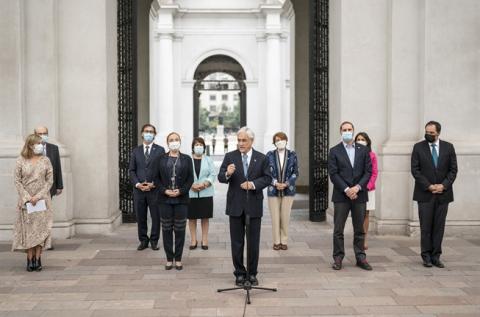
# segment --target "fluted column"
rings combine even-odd
[[[172,131],[174,126],[174,85],[173,62],[173,40],[174,26],[173,21],[174,15],[178,7],[175,5],[165,4],[161,4],[155,23],[153,48],[151,53],[153,54],[153,69],[151,71],[151,94],[154,98],[151,102],[150,118],[152,123],[157,126],[158,134],[156,142],[160,144],[164,144],[166,135]]]

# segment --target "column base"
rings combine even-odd
[[[52,236],[53,240],[58,239],[67,239],[72,237],[76,234],[83,234],[90,235],[99,234],[99,235],[113,232],[122,222],[121,211],[106,219],[74,219],[70,221],[61,221],[53,223],[52,232]],[[13,224],[8,224],[4,225],[0,225],[0,241],[11,241],[13,230]]]

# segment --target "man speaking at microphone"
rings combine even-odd
[[[247,280],[254,286],[258,285],[257,277],[256,279],[259,255],[260,233],[261,227],[261,218],[263,215],[263,189],[271,183],[272,179],[268,162],[266,156],[252,148],[254,140],[254,133],[249,127],[242,127],[237,133],[238,149],[226,154],[219,171],[218,178],[220,182],[229,184],[227,198],[226,213],[229,217],[232,258],[234,267],[235,283],[238,286],[242,286]],[[246,228],[246,217],[247,213],[250,217],[250,229],[249,233],[250,250],[248,267],[249,269],[249,277],[243,260]]]

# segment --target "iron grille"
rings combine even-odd
[[[328,22],[329,0],[310,0],[310,39],[309,43],[310,47],[310,68],[310,96],[309,113],[310,139],[309,137],[310,153],[309,159],[310,173],[309,187],[310,193],[310,206],[309,217],[311,221],[324,221],[326,218],[326,210],[328,207],[328,173],[327,164],[329,143],[328,142],[328,133],[329,129],[328,122]]]
[[[118,84],[118,107],[119,151],[119,181],[120,209],[122,213],[123,222],[135,222],[135,216],[133,204],[133,189],[129,179],[128,168],[131,152],[137,142],[137,55],[136,48],[137,44],[136,37],[136,0],[118,0],[117,5],[117,62]]]

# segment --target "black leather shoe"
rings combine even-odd
[[[259,282],[258,284],[258,278],[257,280],[256,276],[252,275],[250,275],[249,280],[252,286],[258,286]]]
[[[190,245],[189,248],[189,250],[193,250],[197,248],[197,244],[199,243],[195,243],[194,245]]]
[[[176,265],[175,263],[175,269],[181,271],[179,270],[183,270],[183,265]]]
[[[35,270],[38,272],[42,270],[41,257],[37,259],[36,258],[36,263]]]
[[[438,259],[439,260],[432,260],[431,264],[432,264],[437,267],[440,268],[444,268],[445,266],[443,262]]]
[[[156,251],[159,250],[158,243],[159,242],[151,242],[150,245],[151,245],[151,249]]]
[[[340,260],[334,260],[336,261],[332,264],[332,268],[335,270],[341,270],[342,268],[342,261]]]
[[[149,242],[147,241],[142,241],[137,248],[138,251],[141,251],[147,248],[148,248],[148,246]]]
[[[432,264],[431,260],[423,260],[423,266],[429,268],[433,267],[432,266]]]
[[[173,269],[173,262],[170,264],[166,264],[165,266],[165,270],[169,270]]]
[[[372,268],[369,263],[365,260],[359,260],[361,261],[357,261],[356,265],[361,268],[365,270],[370,271],[372,270]]]
[[[240,276],[236,276],[235,283],[236,286],[243,287],[245,282],[245,277],[242,275],[238,275]]]
[[[201,246],[202,250],[208,250],[208,245],[204,245],[203,242]]]

